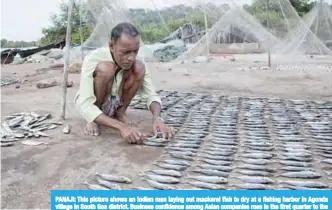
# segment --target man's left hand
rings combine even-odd
[[[153,124],[153,128],[155,136],[156,134],[159,137],[158,135],[161,134],[164,139],[171,139],[173,136],[173,129],[169,128],[163,121],[161,118],[156,118],[158,119],[154,119]]]

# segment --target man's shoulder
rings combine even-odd
[[[87,55],[86,56],[84,60],[90,62],[98,62],[107,61],[111,61],[113,60],[109,49],[108,47],[100,47],[102,48],[98,48],[92,51]]]
[[[145,58],[139,57],[137,57],[136,60],[136,68],[142,68],[146,70],[148,70],[148,67],[144,59]]]

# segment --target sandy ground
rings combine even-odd
[[[74,87],[68,88],[67,107],[67,122],[72,126],[71,133],[67,135],[62,133],[62,127],[47,132],[53,137],[47,140],[51,144],[33,147],[19,144],[13,147],[1,148],[1,191],[2,201],[1,208],[13,208],[17,209],[28,208],[50,208],[49,189],[86,189],[82,182],[89,179],[96,172],[116,172],[134,177],[139,172],[147,168],[160,156],[162,149],[148,147],[128,145],[120,138],[118,133],[109,129],[102,129],[102,135],[98,137],[88,137],[83,135],[84,123],[76,113],[73,101],[79,85],[79,74],[69,74],[69,80],[74,81]],[[321,64],[305,64],[308,69],[301,69],[301,64],[295,64],[283,70],[276,70],[279,64],[274,64],[274,68],[267,70],[248,70],[249,66],[267,65],[263,61],[259,62],[255,59],[248,59],[244,56],[238,56],[234,62],[221,58],[209,63],[151,63],[149,66],[156,89],[161,89],[240,96],[278,97],[285,98],[323,100],[332,100],[332,64],[327,61],[316,61]],[[61,86],[44,89],[37,89],[36,84],[39,80],[53,78],[60,82],[64,79],[61,69],[36,71],[38,69],[48,66],[48,64],[3,65],[1,71],[2,77],[12,77],[26,80],[16,89],[15,84],[7,86],[1,88],[1,118],[12,113],[30,111],[50,113],[55,118],[60,117]],[[134,120],[142,122],[139,127],[146,133],[151,132],[150,118],[149,111],[129,110],[129,116]],[[140,181],[136,179],[136,186],[139,186]]]

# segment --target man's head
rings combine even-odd
[[[111,39],[109,43],[109,46],[112,53],[114,57],[115,61],[121,68],[126,70],[131,68],[135,61],[138,53],[140,42],[140,38],[139,33],[135,26],[129,23],[123,22],[124,23],[120,23],[113,28],[111,34]]]

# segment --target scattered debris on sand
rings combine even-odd
[[[68,134],[69,134],[71,130],[71,126],[68,124],[66,124],[63,129],[63,133]]]
[[[43,81],[39,81],[36,85],[37,88],[42,89],[52,87],[57,85],[57,81],[55,80],[41,80]]]

